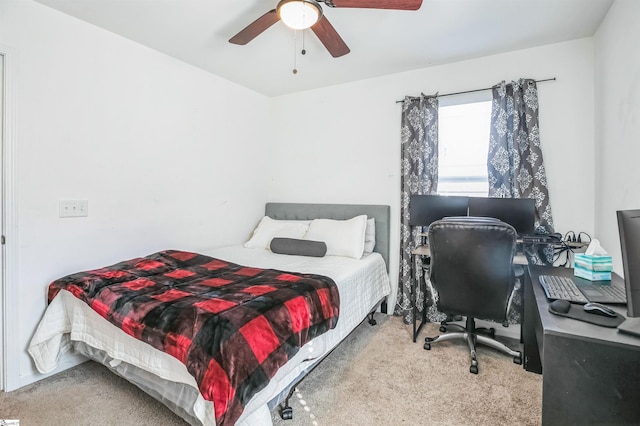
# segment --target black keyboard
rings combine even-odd
[[[602,285],[597,287],[602,296],[608,298],[607,302],[602,303],[627,303],[626,295],[626,291],[624,287],[611,285]]]
[[[547,275],[539,275],[539,281],[546,294],[547,298],[565,300],[572,302],[584,304],[590,302],[580,291],[571,278],[567,277]]]

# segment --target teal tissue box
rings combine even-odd
[[[574,267],[574,275],[578,277],[586,279],[592,281],[611,281],[612,272],[598,272],[585,269],[577,267]]]
[[[574,259],[574,275],[586,279],[593,281],[611,280],[612,262],[612,257],[608,255],[597,255],[575,254]]]

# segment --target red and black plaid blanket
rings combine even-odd
[[[320,275],[291,273],[275,270],[246,267],[196,253],[168,250],[99,269],[73,274],[55,281],[49,285],[49,303],[62,288],[90,305],[95,311],[128,334],[180,360],[195,379],[204,398],[214,402],[216,422],[221,426],[234,424],[253,395],[266,386],[277,370],[289,360],[306,342],[336,326],[339,312],[339,295],[337,287],[331,279]]]

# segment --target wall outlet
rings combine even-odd
[[[59,217],[63,218],[68,217],[88,217],[88,200],[59,200]]]

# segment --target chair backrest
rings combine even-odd
[[[431,253],[430,268],[430,280],[438,295],[437,306],[440,311],[447,313],[497,321],[505,321],[508,305],[515,281],[512,265],[516,247],[516,230],[508,224],[492,218],[470,217],[447,218],[432,223],[428,232],[428,239]]]

